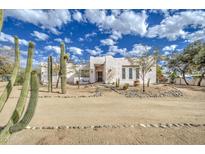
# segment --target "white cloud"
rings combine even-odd
[[[60,47],[59,46],[55,46],[47,45],[49,46],[45,46],[44,49],[48,51],[53,51],[58,54],[60,54]]]
[[[47,34],[36,31],[33,31],[33,33],[31,35],[37,38],[37,40],[41,40],[44,41],[48,39],[49,37]]]
[[[54,41],[58,42],[62,42],[64,41],[60,38],[56,38],[55,40],[54,38]]]
[[[174,45],[166,46],[161,50],[164,51],[174,51],[176,49],[177,45],[173,44]]]
[[[110,34],[110,38],[114,40],[118,40],[118,39],[122,38],[122,37],[121,33],[117,31],[113,31],[111,35]]]
[[[94,32],[90,33],[89,33],[85,35],[85,37],[86,39],[92,37],[96,36],[98,34]]]
[[[37,26],[40,26],[41,28],[50,30],[53,33],[58,35],[60,32],[57,30],[59,29],[65,24],[72,20],[71,19],[70,12],[67,10],[60,9],[56,10],[31,10],[33,9],[27,10],[20,9],[14,10],[10,9],[5,11],[5,17],[13,17],[19,20],[26,22],[31,23]]]
[[[69,50],[71,52],[75,55],[82,55],[83,50],[79,48],[75,47],[70,47]]]
[[[113,56],[119,53],[120,55],[125,56],[127,52],[127,49],[126,48],[122,48],[122,49],[115,45],[116,46],[110,46],[109,48],[109,52],[105,54],[110,55],[112,55]]]
[[[189,26],[195,29],[197,28],[204,29],[205,27],[205,12],[200,10],[195,11],[191,11],[191,10],[189,11],[184,11],[176,13],[173,15],[172,16],[168,16],[164,19],[163,19],[159,25],[156,25],[149,28],[148,31],[147,36],[151,38],[157,37],[162,38],[166,38],[169,40],[175,40],[178,38],[186,39],[191,34],[185,29],[189,27]],[[195,33],[196,35],[198,34],[196,33]]]
[[[87,52],[92,56],[99,56],[103,51],[98,47],[94,47],[96,48],[92,50],[90,49],[86,49]]]
[[[205,29],[201,30],[199,30],[195,32],[191,33],[189,33],[186,37],[186,42],[190,42],[189,43],[199,40],[205,40]]]
[[[79,22],[83,21],[83,17],[81,13],[82,12],[77,11],[75,12],[74,12],[72,16],[74,20],[78,21]]]
[[[144,36],[146,34],[148,25],[146,22],[147,16],[145,11],[143,11],[139,13],[135,13],[134,11],[128,10],[123,10],[122,12],[114,13],[108,15],[108,12],[105,10],[86,10],[85,12],[85,16],[87,20],[94,24],[95,24],[102,30],[106,30],[117,31],[121,33],[122,34],[131,34]]]
[[[59,42],[63,42],[64,41],[66,43],[71,43],[72,42],[69,38],[65,37],[64,40],[60,38],[53,39],[55,40],[53,41]]]
[[[103,44],[102,45],[112,46],[117,43],[113,41],[113,40],[109,38],[107,39],[106,39],[99,41]]]
[[[71,43],[71,40],[69,38],[65,37],[64,40],[65,43]]]
[[[81,42],[84,41],[84,40],[81,36],[78,40]]]
[[[13,44],[14,42],[14,37],[8,34],[6,34],[2,32],[0,34],[0,41],[4,42],[8,42]],[[23,39],[19,39],[19,44],[21,45],[28,46],[28,42],[29,43],[27,40]]]
[[[147,45],[138,44],[134,44],[132,50],[127,53],[128,56],[140,56],[147,52],[151,49],[151,47]]]

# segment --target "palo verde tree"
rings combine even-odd
[[[201,71],[201,75],[199,80],[197,84],[199,87],[201,84],[201,82],[204,77],[205,73],[205,43],[203,43],[202,48],[201,47],[197,55],[194,56],[193,61],[194,65],[197,71],[198,70],[200,73]]]
[[[197,41],[190,44],[184,49],[182,53],[179,53],[177,54],[168,61],[168,66],[172,71],[176,71],[180,73],[181,73],[182,77],[186,84],[186,85],[190,85],[189,84],[186,79],[185,75],[189,72],[189,73],[193,72],[191,71],[196,68],[196,65],[198,65],[200,70],[200,65],[196,64],[197,55],[199,54],[199,51],[203,50],[203,46],[201,42],[199,41]],[[195,57],[195,62],[194,60]]]

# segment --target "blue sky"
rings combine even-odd
[[[205,10],[5,10],[5,17],[4,24],[0,38],[0,47],[9,50],[13,53],[13,35],[17,35],[20,39],[21,59],[21,65],[25,67],[27,52],[27,48],[28,41],[33,41],[36,45],[34,57],[34,65],[37,65],[41,62],[46,61],[48,56],[51,55],[55,58],[58,58],[60,50],[59,45],[61,41],[64,41],[66,46],[66,52],[70,54],[71,59],[75,62],[79,62],[79,60],[89,60],[89,56],[96,56],[111,55],[115,57],[121,57],[130,55],[135,56],[141,54],[144,50],[145,45],[149,51],[159,47],[161,54],[168,55],[173,51],[177,51],[179,52],[189,43],[199,39],[204,40],[205,38]]]

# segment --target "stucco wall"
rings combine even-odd
[[[104,73],[105,75],[104,79],[105,83],[112,83],[119,79],[120,80],[120,84],[122,85],[126,83],[133,85],[135,80],[136,80],[136,69],[135,67],[131,67],[133,72],[133,78],[131,79],[129,79],[129,65],[131,65],[131,63],[127,60],[129,59],[123,58],[114,58],[111,56],[107,56],[105,57],[95,57],[97,58],[92,57],[90,61],[91,64],[93,67],[95,63],[99,64],[100,63],[105,63],[105,72],[107,73]],[[145,82],[147,82],[149,78],[150,79],[150,83],[156,83],[156,65],[152,67],[150,72],[147,73],[145,77]],[[124,79],[122,79],[122,67],[123,67],[126,66],[125,68],[126,70],[126,78]],[[91,78],[95,79],[94,74],[91,74],[93,75]],[[140,83],[142,83],[142,79],[140,78],[139,77]],[[93,81],[95,81],[94,79]]]
[[[111,56],[106,56],[104,57],[90,57],[90,78],[89,76],[90,83],[94,83],[97,80],[96,75],[95,65],[102,65],[103,77],[103,81],[106,83],[111,83],[115,82],[119,79],[120,80],[120,84],[122,85],[126,83],[133,85],[136,80],[136,68],[134,67],[132,67],[133,74],[133,78],[131,79],[129,79],[129,67],[131,67],[131,63],[125,58],[114,58]],[[67,82],[73,84],[74,82],[74,77],[76,77],[76,73],[74,69],[73,70],[74,66],[72,63],[69,63],[65,66],[67,66]],[[156,83],[156,65],[152,67],[150,72],[146,74],[145,78],[145,82],[147,82],[149,78],[150,79],[150,83]],[[44,63],[41,68],[41,82],[45,84],[47,84],[47,63]],[[126,79],[122,79],[122,67],[125,67],[126,71]],[[58,76],[53,76],[53,83],[56,83],[57,81]],[[140,78],[139,77],[140,83],[142,83],[142,79]],[[77,68],[75,69],[78,69],[78,65]]]

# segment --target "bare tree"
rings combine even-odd
[[[156,60],[155,56],[152,56],[149,54],[147,46],[144,46],[144,51],[139,55],[131,58],[129,57],[128,59],[131,63],[133,65],[137,67],[135,68],[139,68],[140,74],[140,78],[142,79],[143,83],[143,92],[145,92],[145,80],[147,73],[149,73],[150,72],[152,67],[156,64]]]

